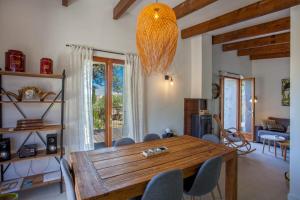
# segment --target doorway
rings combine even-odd
[[[222,76],[220,80],[221,84],[222,91],[221,100],[221,119],[225,129],[234,128],[242,132],[247,139],[251,141],[254,139],[255,121],[255,105],[256,101],[255,92],[255,78],[242,78],[228,77]]]
[[[124,60],[120,60],[116,59],[100,57],[94,57],[93,70],[93,89],[92,93],[93,101],[93,115],[94,133],[94,137],[95,149],[103,147],[109,147],[113,145],[114,141],[119,139],[123,137],[124,113],[123,105],[124,85]]]

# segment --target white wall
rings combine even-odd
[[[154,74],[150,77],[148,77],[146,84],[147,85],[146,92],[146,114],[147,128],[146,132],[151,133],[163,133],[166,128],[170,128],[180,135],[183,134],[184,98],[189,96],[190,89],[189,74],[189,56],[190,48],[189,44],[185,41],[179,40],[177,52],[171,68],[168,74],[174,77],[174,84],[175,85],[171,86],[169,81],[164,80],[164,76],[161,74]]]
[[[270,116],[282,118],[290,118],[290,106],[282,106],[281,102],[282,98],[281,91],[281,80],[290,78],[290,58],[278,58],[274,59],[254,60],[252,62],[252,74],[256,79],[256,95],[258,99],[258,103],[256,105],[256,124],[260,124],[262,120],[267,118]]]
[[[251,66],[251,62],[247,56],[243,56],[241,57],[237,56],[237,52],[233,51],[223,52],[222,47],[222,45],[214,45],[213,48],[213,71],[214,79],[217,80],[216,76],[217,76],[219,71],[231,72],[233,73],[240,74],[246,76],[251,76],[252,72]]]
[[[299,69],[300,63],[300,36],[299,38],[300,32],[300,26],[299,22],[300,16],[300,6],[296,6],[291,9],[291,110],[290,114],[291,118],[291,147],[290,158],[291,156],[290,163],[290,176],[291,180],[290,183],[290,187],[289,200],[300,200],[300,159],[299,155],[300,149],[299,140],[300,142],[300,136],[299,132],[300,128],[299,116],[300,110],[300,89],[299,91],[300,83],[300,67]]]
[[[49,57],[53,59],[54,63],[54,72],[60,73],[67,64],[66,58],[67,48],[64,46],[69,43],[81,44],[103,49],[136,53],[135,36],[136,17],[127,14],[117,21],[112,19],[112,11],[118,0],[85,0],[75,1],[68,7],[63,7],[60,0],[0,0],[0,62],[4,67],[4,53],[9,49],[17,49],[23,51],[26,55],[26,70],[32,72],[39,72],[39,62],[41,57]],[[188,52],[185,42],[180,39],[175,60],[169,72],[174,76],[175,85],[171,87],[161,74],[154,74],[146,79],[146,118],[147,132],[155,132],[160,133],[167,127],[174,129],[179,133],[183,133],[183,107],[184,97],[188,97],[187,85],[188,61],[185,59]],[[27,79],[14,78],[4,80],[4,86],[14,91],[20,87],[30,85],[38,85],[44,89],[58,91],[61,82],[53,81],[50,85],[48,81]],[[11,105],[4,109],[4,126],[15,126],[15,120],[21,118]],[[32,173],[36,172],[51,171],[58,168],[56,162],[50,162],[48,167],[48,162],[42,161],[34,161]],[[19,174],[27,174],[31,162],[23,162],[15,166]],[[37,116],[41,112],[33,106],[24,108],[30,117]],[[26,134],[14,135],[13,144],[14,147],[18,146]],[[59,111],[59,107],[57,106],[50,114],[48,119],[53,122],[57,121],[55,113]],[[5,177],[14,178],[16,175],[14,168],[10,167]],[[30,142],[34,142],[38,141],[37,137],[33,137]],[[115,57],[113,54],[108,56]]]

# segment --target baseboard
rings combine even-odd
[[[288,196],[288,200],[300,200],[300,197],[298,193],[298,197],[296,194],[289,193]]]

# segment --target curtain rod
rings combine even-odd
[[[219,75],[222,75],[222,73],[231,74],[231,75],[244,76],[244,75],[231,72],[221,71],[219,71]]]
[[[107,50],[97,49],[93,48],[93,51],[97,51],[101,52],[114,54],[121,55],[125,55],[125,53],[111,51]],[[66,43],[66,47],[78,46],[79,45],[67,44]]]

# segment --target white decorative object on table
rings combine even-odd
[[[160,154],[165,153],[168,151],[168,148],[164,146],[160,146],[162,147],[157,147],[146,150],[142,152],[142,155],[146,157],[150,157],[155,156]]]

